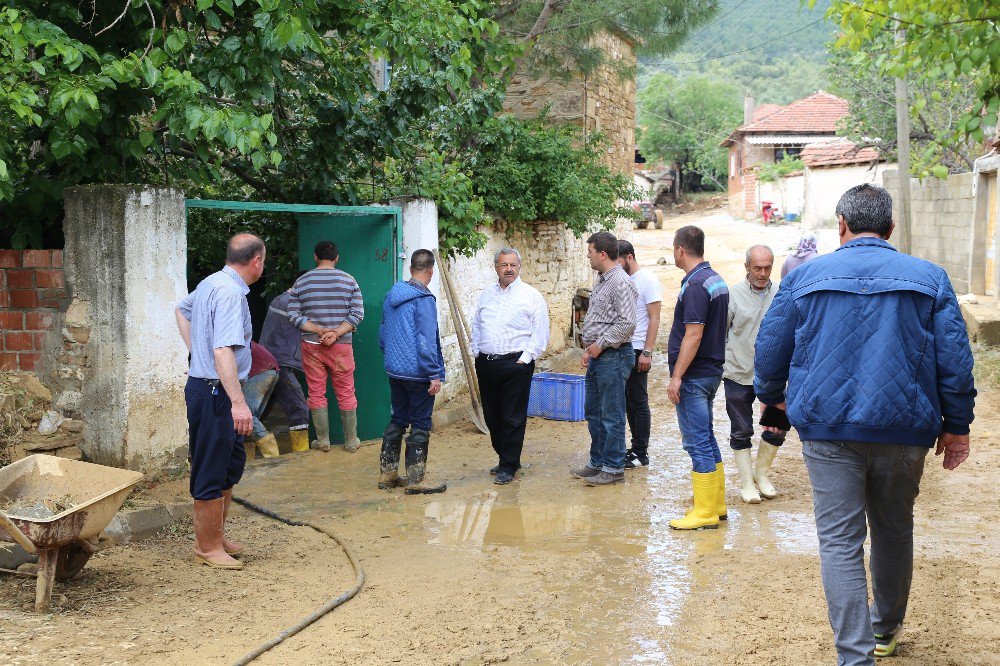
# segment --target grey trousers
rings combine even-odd
[[[840,666],[874,666],[875,633],[889,633],[904,620],[913,571],[913,508],[928,449],[914,446],[844,441],[804,441],[803,454],[813,489],[813,502],[820,552],[822,578]],[[870,565],[874,602],[869,610],[864,558],[864,543],[866,536],[866,516],[871,538]]]

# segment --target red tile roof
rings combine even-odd
[[[754,110],[751,123],[756,123],[768,117],[778,111],[784,108],[782,105],[766,103]]]
[[[807,167],[817,167],[852,164],[869,163],[879,160],[879,152],[877,148],[871,147],[859,147],[849,140],[841,137],[833,140],[809,144],[804,147],[799,157]]]
[[[824,91],[818,91],[810,95],[771,112],[769,108],[776,105],[763,105],[754,113],[753,122],[740,128],[736,132],[749,133],[765,132],[772,133],[835,133],[838,121],[849,114],[847,101]],[[766,109],[767,115],[761,114]]]

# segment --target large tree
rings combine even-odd
[[[644,156],[677,165],[681,172],[681,182],[686,190],[696,183],[703,182],[724,191],[728,151],[720,145],[732,129],[739,125],[742,118],[739,90],[729,83],[705,76],[695,76],[679,79],[666,74],[657,74],[650,79],[647,85],[639,94],[640,135],[639,146]]]
[[[841,25],[842,33],[836,45],[858,53],[876,50],[875,63],[879,70],[889,76],[911,75],[920,80],[958,80],[963,77],[975,78],[974,101],[954,122],[953,128],[977,141],[983,141],[985,128],[995,127],[1000,106],[1000,4],[987,0],[835,0],[828,13]],[[905,29],[905,39],[891,45],[882,43],[885,35],[892,34],[899,26]]]

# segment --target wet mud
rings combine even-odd
[[[356,453],[316,451],[257,462],[247,472],[236,493],[285,514],[326,524],[352,544],[367,573],[367,585],[355,599],[260,659],[260,664],[722,664],[731,665],[836,663],[820,579],[810,491],[798,439],[792,435],[778,454],[771,477],[780,495],[756,505],[743,504],[738,496],[722,393],[717,395],[715,433],[723,447],[730,518],[717,529],[683,534],[669,530],[668,521],[683,514],[690,500],[689,460],[680,445],[673,408],[666,399],[666,360],[658,353],[649,381],[654,428],[648,469],[628,470],[626,484],[593,488],[570,476],[569,468],[587,461],[586,424],[529,419],[522,468],[513,484],[495,487],[487,470],[497,463],[488,439],[467,422],[431,434],[427,477],[449,483],[446,494],[406,497],[402,489],[378,490],[379,446],[366,446]],[[241,509],[236,512],[231,536],[248,544],[243,572],[215,572],[191,563],[189,525],[161,538],[99,553],[76,579],[56,587],[56,613],[42,618],[23,611],[34,584],[0,577],[0,663],[151,663],[164,664],[227,663],[350,587],[353,576],[347,559],[313,530],[278,525]],[[1000,512],[995,489],[1000,482],[1000,400],[995,390],[983,388],[972,435],[973,457],[956,472],[947,473],[930,457],[916,509],[916,563],[911,604],[898,658],[883,663],[930,665],[993,664],[1000,635],[1000,544],[995,529]],[[710,234],[709,257],[727,280],[739,280],[746,241],[779,243],[794,232],[689,216],[669,219],[666,230],[637,232],[635,243],[646,266],[668,253],[674,227],[701,222]],[[682,276],[673,266],[654,267],[665,288],[664,328]],[[183,497],[184,481],[174,491]]]

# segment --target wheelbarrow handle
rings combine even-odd
[[[37,554],[37,550],[35,546],[13,522],[9,518],[6,513],[0,511],[0,524],[23,549],[32,554]]]

